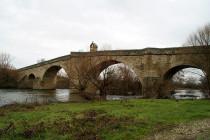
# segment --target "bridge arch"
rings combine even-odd
[[[63,67],[60,65],[53,65],[49,67],[45,70],[45,71],[41,79],[41,83],[42,89],[56,89],[57,73],[63,68],[66,73],[67,73],[67,72],[64,67]]]
[[[204,70],[197,66],[192,64],[179,64],[170,68],[164,73],[163,78],[162,80],[160,89],[162,89],[161,94],[168,97],[171,96],[172,93],[174,93],[174,91],[180,88],[189,88],[188,86],[196,88],[200,88],[200,86],[205,86],[203,85],[198,85],[198,83],[202,84],[204,84],[199,81],[199,78],[206,78],[206,74]],[[183,74],[184,77],[179,77],[181,76],[177,73],[180,72],[178,71],[186,69]],[[194,80],[192,81],[186,80],[184,79],[188,79],[190,77],[195,77],[193,78]],[[199,70],[198,72],[194,72],[194,70]],[[192,69],[187,69],[189,68],[194,68]],[[176,76],[176,77],[173,76],[177,75]],[[180,78],[180,81],[179,79]]]
[[[163,80],[170,80],[173,76],[175,74],[179,71],[186,68],[192,68],[201,69],[203,71],[202,69],[194,65],[190,64],[178,64],[180,65],[176,65],[170,68],[165,72],[163,76]]]
[[[34,80],[36,78],[34,74],[32,72],[28,77],[29,80]]]
[[[20,83],[26,80],[27,79],[27,75],[25,75],[20,78],[19,83]]]
[[[22,76],[18,82],[18,88],[25,89],[23,88],[28,88],[27,83],[28,85],[27,81],[27,77],[29,76],[25,75],[23,76]]]
[[[126,63],[123,62],[116,59],[108,59],[104,60],[96,64],[93,68],[95,70],[92,70],[88,71],[94,73],[96,77],[99,77],[102,72],[106,69],[115,65],[122,64],[122,66],[126,66],[124,67],[128,68],[129,71],[135,75],[135,80],[138,81],[139,87],[140,87],[138,93],[139,94],[143,93],[142,92],[142,83],[141,79],[140,79],[138,74],[136,73],[135,69]]]
[[[26,80],[28,80],[27,84],[27,88],[32,89],[33,89],[33,86],[35,78],[36,78],[34,74],[32,72],[30,75],[29,73],[28,79]]]

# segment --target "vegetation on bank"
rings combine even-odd
[[[18,77],[18,73],[16,69],[12,66],[11,61],[12,60],[10,55],[6,53],[1,53],[0,51],[0,88],[17,88],[18,83],[17,81]]]
[[[114,101],[88,102],[89,103],[68,103],[44,105],[11,105],[0,108],[0,139],[55,139],[90,140],[94,139],[103,140],[109,140],[140,139],[152,136],[165,131],[173,130],[179,123],[189,123],[210,117],[210,108],[209,110],[210,102],[207,100],[193,100],[195,101],[187,100],[183,101],[150,99],[146,100],[140,99],[142,100]]]

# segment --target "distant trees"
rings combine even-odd
[[[108,87],[109,91],[109,94],[127,95],[137,95],[141,94],[141,84],[137,76],[129,67],[122,63],[117,65],[119,66],[115,68],[114,73],[112,77],[112,84]]]
[[[206,48],[210,48],[210,23],[208,24],[206,24],[206,25],[199,29],[194,33],[189,36],[185,44],[184,45],[195,47],[197,47],[198,48],[198,52],[203,50],[199,50],[199,48]],[[192,59],[194,64],[200,68],[203,72],[205,75],[206,80],[203,80],[205,85],[204,88],[210,92],[210,54],[207,53],[200,56],[196,59]],[[194,57],[193,55],[192,57]]]
[[[59,72],[57,74],[56,84],[56,88],[61,89],[68,89],[69,87],[69,78],[67,74],[64,69],[63,69],[59,70]]]
[[[12,60],[10,55],[6,53],[0,53],[0,88],[16,88],[17,86],[17,82],[18,74],[14,67],[12,66],[11,61]]]

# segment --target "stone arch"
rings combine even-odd
[[[32,72],[28,77],[29,80],[34,80],[36,78],[34,74]]]
[[[56,80],[58,71],[62,69],[62,67],[65,71],[66,72],[67,72],[62,66],[58,65],[53,65],[49,67],[44,73],[42,77],[41,83],[42,89],[56,89]]]
[[[27,75],[25,75],[20,78],[19,83],[20,83],[26,80],[27,79]]]
[[[142,81],[138,74],[136,72],[133,66],[132,68],[129,64],[122,62],[124,61],[120,61],[116,59],[109,59],[101,61],[95,65],[93,69],[95,70],[93,71],[93,70],[88,71],[93,73],[94,72],[94,75],[95,73],[97,77],[99,76],[101,72],[110,66],[117,64],[123,64],[129,68],[137,77],[138,79],[139,84],[140,82],[140,89],[139,94],[142,94],[142,87],[143,89]]]
[[[169,69],[165,72],[163,76],[163,80],[170,80],[173,76],[175,74],[179,71],[186,68],[194,68],[201,69],[203,71],[202,69],[194,65],[186,64],[180,64],[175,66],[174,66]]]
[[[175,65],[167,70],[163,75],[162,81],[162,85],[161,85],[160,89],[162,89],[161,93],[162,95],[166,95],[167,97],[172,96],[170,95],[174,93],[174,90],[176,90],[176,86],[174,86],[174,84],[172,80],[173,76],[179,71],[183,69],[189,68],[193,68],[201,70],[205,75],[205,71],[199,67],[195,65],[191,64],[178,64],[176,65]]]
[[[33,89],[33,86],[35,78],[36,78],[34,74],[32,73],[31,74],[30,73],[28,77],[27,81],[28,79],[27,86],[28,88]]]
[[[115,60],[111,59],[109,60],[105,60],[97,64],[96,65],[94,69],[96,70],[98,75],[105,69],[112,65],[122,63],[122,62]]]
[[[19,88],[23,89],[28,88],[27,77],[27,75],[24,75],[18,82],[18,88]]]

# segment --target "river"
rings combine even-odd
[[[79,95],[75,94],[71,94],[70,90],[68,89],[45,90],[32,90],[12,89],[3,89],[1,90],[0,91],[0,106],[2,106],[15,103],[46,103],[65,102],[78,102],[85,101]],[[176,90],[174,96],[175,98],[180,99],[191,99],[191,96],[194,100],[194,97],[198,97],[195,99],[201,99],[204,98],[204,94],[199,90]],[[107,100],[117,100],[126,99],[137,98],[141,98],[141,96],[127,96],[111,95],[107,95]]]
[[[29,90],[11,89],[3,89],[1,90],[0,91],[0,106],[7,105],[7,104],[20,103],[35,103],[35,102],[39,103],[43,103],[60,102],[66,102],[70,101],[70,91],[69,89],[65,89],[47,90]]]

